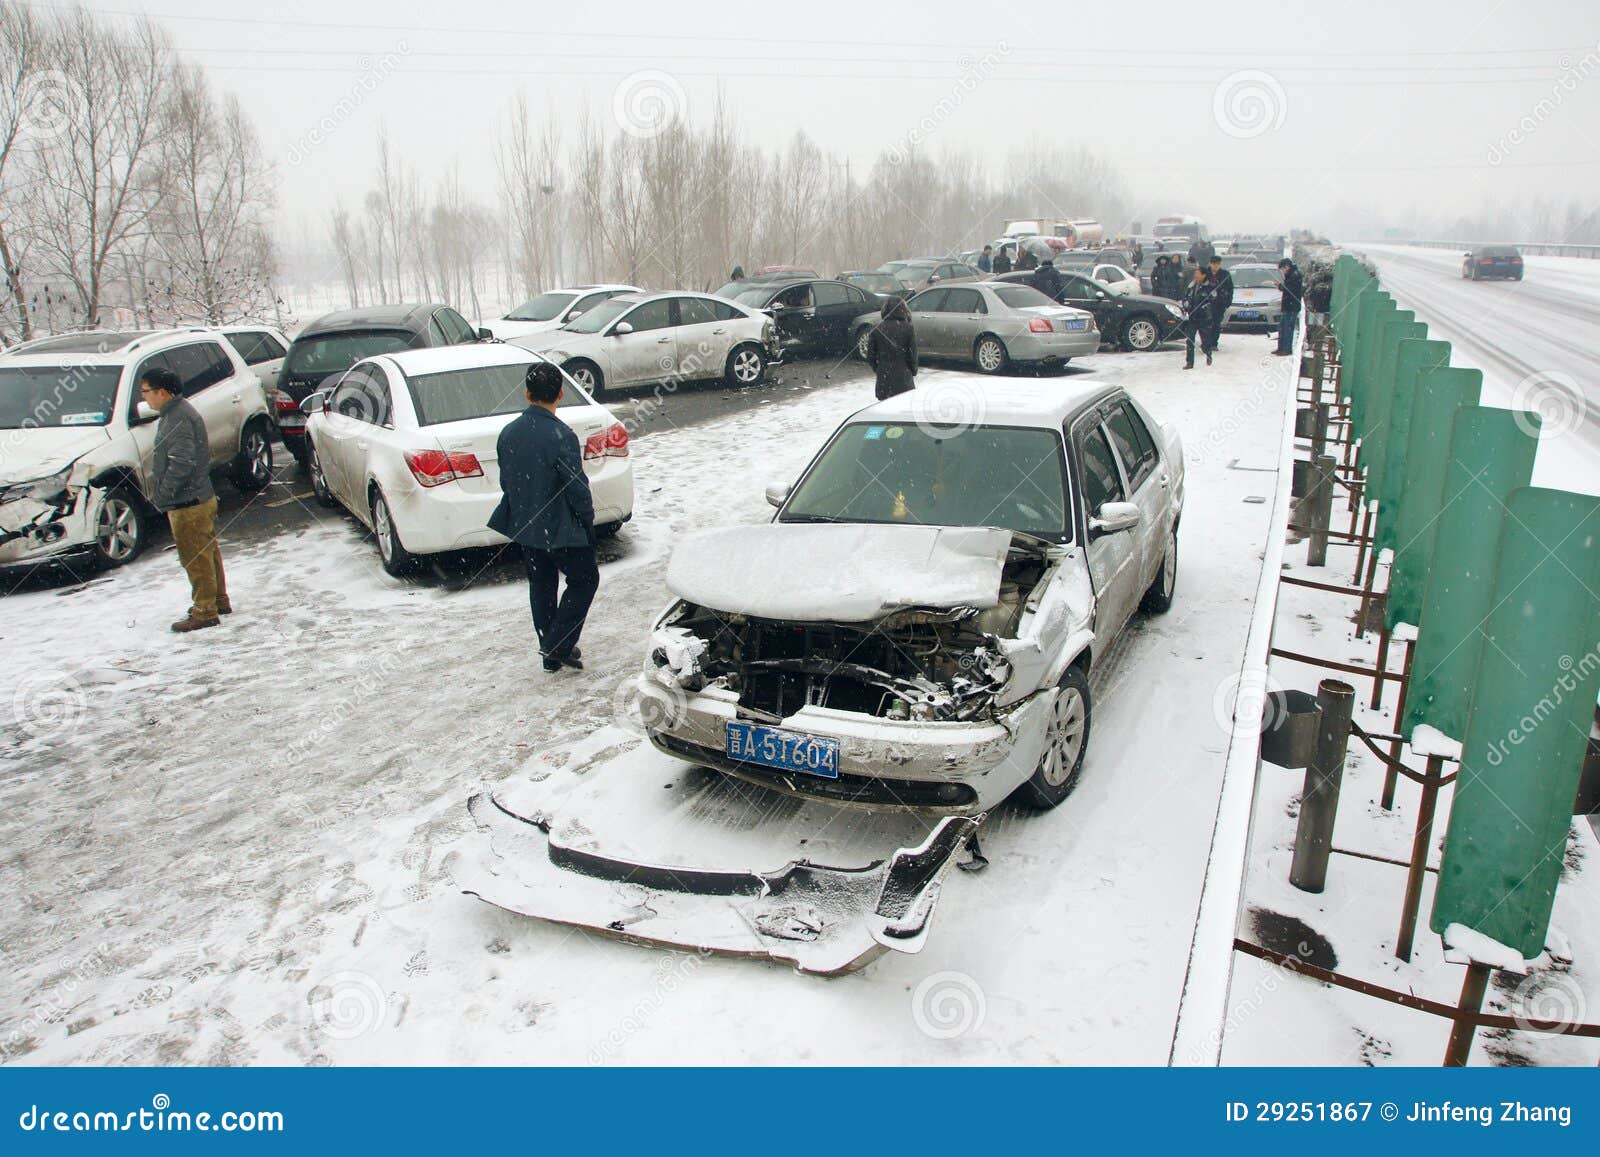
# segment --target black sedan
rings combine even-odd
[[[1478,280],[1493,278],[1522,280],[1524,268],[1522,256],[1516,246],[1506,245],[1486,245],[1477,247],[1465,253],[1461,272],[1464,279]]]
[[[848,271],[838,274],[838,280],[848,283],[882,299],[893,295],[907,300],[916,292],[899,281],[890,273],[874,270],[872,271]]]
[[[754,283],[733,295],[732,300],[743,306],[768,313],[773,317],[779,340],[784,349],[815,353],[844,353],[852,348],[855,320],[865,314],[878,315],[885,299],[844,281],[818,278]]]
[[[1062,304],[1085,310],[1092,314],[1104,342],[1118,344],[1123,350],[1148,351],[1157,348],[1161,343],[1181,336],[1184,314],[1176,304],[1164,298],[1144,295],[1114,295],[1093,279],[1069,270],[1060,270],[1063,286],[1056,298]],[[1032,272],[1003,274],[994,280],[1032,284]]]

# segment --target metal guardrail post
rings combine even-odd
[[[1438,779],[1442,776],[1443,756],[1430,755],[1426,765],[1427,782],[1423,786],[1412,850],[1395,953],[1398,959],[1409,962],[1412,954],[1419,911],[1422,886],[1425,875],[1439,791]]]
[[[1311,482],[1305,506],[1309,509],[1310,517],[1307,565],[1320,567],[1326,565],[1329,527],[1331,518],[1336,461],[1332,456],[1323,454],[1316,457],[1311,464]],[[1318,416],[1325,418],[1326,407],[1318,407]]]
[[[1355,689],[1341,680],[1325,679],[1319,684],[1317,699],[1320,714],[1313,757],[1307,768],[1298,821],[1290,879],[1291,883],[1305,891],[1319,893],[1324,889],[1348,744]]]

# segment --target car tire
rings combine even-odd
[[[1140,314],[1129,318],[1123,326],[1120,337],[1120,344],[1124,350],[1135,352],[1148,352],[1156,348],[1160,343],[1160,326],[1155,318],[1146,314]]]
[[[735,347],[729,354],[725,364],[724,381],[729,388],[740,388],[758,385],[764,380],[766,372],[766,360],[759,346],[753,343],[744,343]]]
[[[263,421],[251,421],[241,435],[239,452],[232,465],[232,477],[237,489],[247,493],[254,493],[266,489],[273,480],[273,460],[270,432]]]
[[[611,539],[619,533],[622,526],[622,522],[612,522],[596,526],[594,530],[597,541],[601,541]]]
[[[313,496],[319,506],[330,509],[337,507],[337,500],[329,488],[319,455],[313,444],[309,451],[307,465]]]
[[[1086,674],[1081,666],[1072,665],[1063,676],[1046,722],[1045,748],[1033,775],[1016,791],[1016,798],[1025,807],[1041,811],[1054,808],[1069,796],[1079,783],[1090,734],[1091,698]]]
[[[853,344],[853,352],[855,357],[864,362],[869,361],[870,352],[869,348],[872,326],[863,326],[857,331]]]
[[[605,387],[603,374],[598,365],[588,360],[578,359],[565,364],[562,369],[568,375],[594,399],[598,400],[605,392]]]
[[[997,336],[985,334],[975,342],[973,357],[979,371],[991,375],[1004,372],[1009,362],[1009,356],[1004,344]]]
[[[403,545],[398,529],[386,500],[380,489],[373,487],[370,497],[373,529],[384,570],[392,576],[402,577],[416,568],[417,560]]]
[[[1174,526],[1160,567],[1141,601],[1141,608],[1152,614],[1166,613],[1173,604],[1175,594],[1179,555],[1178,550],[1177,528]]]
[[[115,569],[128,564],[138,557],[146,547],[149,533],[142,500],[129,487],[115,486],[107,491],[96,514],[94,536],[91,543],[91,555],[96,565],[103,569]]]

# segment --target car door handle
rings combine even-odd
[[[666,336],[659,339],[657,339],[657,344],[666,344],[672,340],[670,336]]]
[[[712,331],[714,335],[720,335],[726,333],[725,327],[718,327]]]
[[[1170,479],[1169,475],[1165,474],[1158,477],[1158,484],[1164,488],[1168,486]]]

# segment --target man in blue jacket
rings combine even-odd
[[[497,441],[497,452],[503,496],[487,526],[522,546],[529,578],[531,611],[546,671],[555,672],[566,666],[582,670],[578,640],[599,583],[595,545],[593,504],[576,433],[555,414],[564,384],[555,366],[543,362],[529,366],[524,383],[529,407],[503,429]],[[566,584],[558,602],[558,580],[564,576]]]

